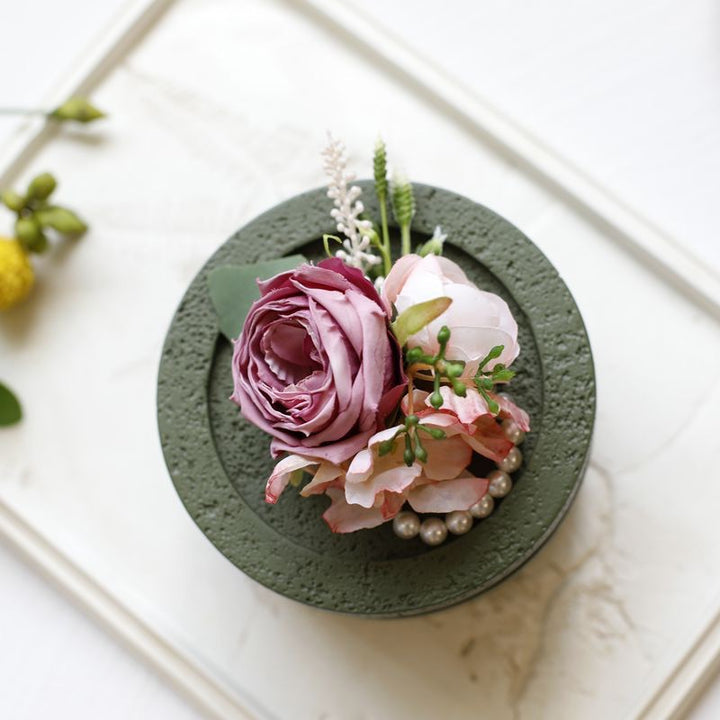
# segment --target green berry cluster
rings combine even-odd
[[[411,366],[420,363],[432,367],[434,388],[430,398],[430,403],[437,411],[443,404],[443,399],[439,389],[443,379],[447,380],[456,395],[465,398],[467,390],[465,383],[459,379],[465,369],[465,362],[450,360],[445,357],[447,346],[451,336],[451,330],[444,324],[437,335],[439,350],[434,356],[426,355],[420,347],[414,347],[408,350],[406,354],[407,363]]]
[[[87,229],[86,223],[72,210],[50,202],[50,198],[57,186],[57,180],[49,173],[42,173],[31,181],[24,196],[12,190],[4,191],[0,196],[0,202],[17,215],[15,223],[15,236],[27,252],[44,253],[49,245],[46,232],[49,228],[62,236],[76,238],[82,235]]]
[[[492,390],[495,384],[507,382],[513,378],[516,372],[507,368],[501,363],[495,364],[492,370],[485,370],[485,366],[491,361],[499,357],[502,353],[504,349],[504,345],[499,345],[493,347],[480,363],[476,374],[473,380],[479,392],[485,400],[491,413],[497,414],[499,410],[498,404],[487,394]]]

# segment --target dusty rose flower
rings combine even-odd
[[[274,437],[271,448],[275,458],[285,451],[337,463],[346,460],[362,448],[381,425],[382,416],[397,403],[403,388],[403,374],[397,343],[389,330],[386,307],[372,284],[359,270],[346,266],[340,259],[323,260],[316,266],[306,264],[259,284],[261,296],[251,308],[240,336],[235,342],[232,367],[234,382],[232,400],[240,406],[243,417]]]
[[[383,298],[394,305],[399,313],[415,304],[441,296],[449,297],[454,301],[445,312],[408,340],[408,347],[420,346],[428,355],[438,351],[437,333],[444,324],[452,331],[445,357],[467,362],[463,377],[475,376],[479,363],[493,346],[504,345],[504,350],[496,360],[489,362],[486,368],[491,370],[498,362],[508,366],[518,356],[517,325],[506,302],[495,294],[478,289],[455,263],[441,256],[429,255],[423,258],[413,254],[401,257],[393,266],[383,285]]]

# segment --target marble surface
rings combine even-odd
[[[477,717],[479,707],[495,718],[626,717],[646,693],[659,685],[718,600],[720,559],[719,488],[706,480],[720,458],[714,431],[720,421],[719,324],[654,276],[561,201],[336,38],[291,3],[186,0],[178,5],[101,87],[95,99],[112,113],[112,122],[84,133],[64,132],[33,161],[26,174],[62,167],[61,199],[81,210],[94,227],[87,238],[42,260],[40,288],[30,302],[2,319],[0,341],[4,376],[22,395],[27,412],[24,424],[0,435],[0,498],[45,532],[58,546],[179,647],[230,685],[259,717],[344,718],[427,716]],[[327,127],[346,138],[360,172],[367,168],[374,137],[382,129],[393,157],[416,180],[452,188],[497,210],[533,238],[560,271],[583,312],[595,353],[599,395],[596,437],[588,476],[571,514],[547,547],[510,581],[475,601],[436,615],[405,621],[367,621],[319,613],[276,596],[241,575],[211,547],[184,512],[163,467],[155,425],[154,390],[163,334],[184,289],[207,257],[235,228],[280,200],[323,182],[318,155]]]
[[[445,6],[429,3],[419,13],[416,0],[346,0],[420,55],[429,59],[574,165],[584,170],[627,204],[704,260],[720,275],[720,245],[706,229],[720,224],[720,209],[713,200],[720,164],[720,110],[717,5],[713,0],[692,0],[679,4],[669,0],[628,2],[613,0],[597,3],[557,0],[551,4],[525,2],[516,5],[497,0],[462,4],[462,22],[448,22]]]

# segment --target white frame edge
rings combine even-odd
[[[257,718],[230,689],[222,685],[148,626],[40,534],[0,499],[0,535],[12,545],[28,560],[57,585],[89,615],[107,629],[129,649],[137,654],[203,713],[218,720],[253,720]]]
[[[339,0],[292,0],[300,9],[349,38],[409,84],[433,99],[439,109],[474,129],[478,135],[517,162],[597,224],[607,229],[622,246],[716,318],[720,318],[720,279],[673,240],[579,170],[575,168],[482,100]],[[231,690],[217,681],[161,637],[69,559],[0,499],[0,535],[123,643],[136,652],[209,717],[227,720],[251,720],[256,717]],[[658,689],[652,690],[631,717],[674,720],[683,717],[720,665],[720,612],[713,614],[701,636],[695,640]],[[89,52],[66,83],[49,99],[48,106],[54,106],[71,95],[88,93],[165,10],[172,0],[134,0],[118,15],[102,42]],[[57,131],[50,123],[37,119],[27,121],[0,153],[0,186],[10,182],[34,153]]]

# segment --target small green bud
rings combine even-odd
[[[415,448],[414,455],[416,459],[420,462],[425,463],[428,457],[427,452],[421,445],[417,444]]]
[[[438,342],[442,345],[447,344],[451,336],[451,332],[448,326],[443,325],[438,333],[437,338]]]
[[[85,222],[81,219],[72,210],[58,206],[53,206],[36,211],[36,215],[38,220],[43,227],[50,227],[63,235],[74,236],[80,236],[89,229]]]
[[[465,362],[447,362],[445,368],[445,373],[448,378],[456,378],[461,376],[465,366]]]
[[[454,393],[460,397],[466,397],[467,389],[465,383],[461,381],[457,380],[453,380],[452,385]]]
[[[419,362],[423,359],[424,354],[421,347],[413,347],[407,351],[406,355],[406,359],[409,364],[413,364]]]
[[[406,447],[403,456],[404,462],[409,468],[414,464],[415,454],[411,448]]]
[[[57,186],[54,176],[49,173],[42,173],[34,178],[30,183],[28,188],[27,195],[28,200],[37,200],[44,201],[51,195]]]
[[[48,241],[35,217],[31,216],[30,217],[18,218],[15,224],[15,235],[19,242],[29,251],[39,253],[44,252],[48,247]]]
[[[24,197],[12,190],[6,190],[0,196],[0,201],[9,209],[14,212],[20,212],[25,206],[26,202]]]
[[[84,123],[88,123],[106,117],[104,113],[94,106],[86,99],[82,97],[72,97],[49,114],[49,117],[61,121],[74,121]]]
[[[378,447],[378,453],[379,457],[383,457],[391,452],[395,449],[395,440],[394,438],[387,440],[380,443]]]
[[[445,431],[440,428],[433,427],[421,426],[426,431],[436,440],[442,439],[446,437]]]
[[[422,257],[432,254],[438,255],[442,255],[444,243],[447,235],[443,233],[441,227],[437,226],[432,237],[426,242],[420,246],[417,252]]]
[[[410,414],[412,415],[408,415],[405,419],[405,425],[408,427],[416,426],[418,424],[419,420],[418,416],[414,414]]]
[[[495,383],[503,382],[507,382],[512,379],[515,375],[515,371],[506,368],[502,368],[498,370],[497,365],[493,372],[492,378]]]
[[[436,390],[431,394],[430,399],[430,403],[434,409],[438,410],[442,406],[444,401],[442,396],[440,392]]]

